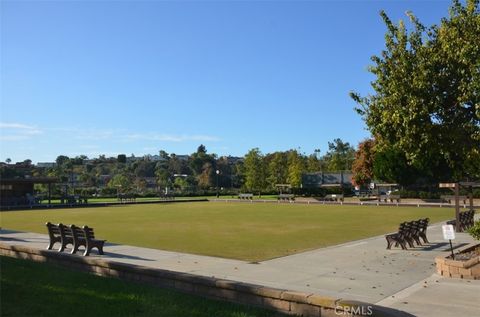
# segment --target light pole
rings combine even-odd
[[[219,198],[219,177],[220,171],[217,169],[215,173],[216,173],[216,197]]]

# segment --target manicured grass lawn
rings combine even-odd
[[[130,316],[213,317],[247,317],[278,316],[278,313],[224,302],[205,299],[155,287],[127,282],[115,279],[95,276],[85,273],[68,270],[54,265],[4,257],[0,257],[1,279],[0,305],[2,316],[36,316],[78,316],[83,317]]]
[[[258,261],[382,234],[397,230],[399,223],[424,217],[429,217],[432,223],[453,217],[452,208],[431,208],[375,206],[318,205],[261,203],[197,202],[142,205],[128,205],[107,207],[1,212],[1,226],[5,228],[46,234],[46,222],[82,225],[86,224],[94,228],[97,236],[110,242],[168,250],[246,260],[251,261]]]

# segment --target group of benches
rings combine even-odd
[[[461,232],[466,230],[470,228],[470,227],[474,225],[474,220],[475,210],[471,209],[472,210],[464,211],[459,213],[459,228]],[[447,224],[450,224],[454,226],[456,225],[456,219],[448,221],[447,220]]]
[[[79,195],[67,195],[69,196],[64,196],[60,198],[60,203],[63,204],[73,205],[88,204],[88,199],[87,197],[83,197]]]
[[[118,194],[117,197],[117,201],[122,202],[120,203],[127,202],[135,202],[136,200],[136,198],[134,194]]]
[[[56,242],[61,244],[58,250],[60,252],[64,251],[67,245],[71,244],[72,246],[71,254],[75,254],[81,246],[85,247],[84,256],[88,256],[93,248],[97,248],[100,255],[103,255],[103,247],[106,240],[95,239],[93,228],[89,228],[88,226],[84,226],[81,228],[74,225],[66,226],[61,223],[55,224],[48,222],[46,224],[50,240],[47,249],[51,250]]]
[[[295,196],[292,194],[279,194],[277,198],[278,201],[287,201],[291,202],[295,201]]]
[[[238,195],[238,199],[245,200],[253,200],[253,194],[251,193],[241,193]]]
[[[439,197],[441,198],[441,200],[445,201],[451,204],[453,202],[455,202],[455,196],[453,195],[443,195]],[[464,206],[467,203],[468,197],[466,196],[459,196],[459,202],[463,202]]]
[[[339,201],[343,202],[344,200],[344,195],[342,194],[328,194],[322,199],[325,201]]]
[[[382,201],[387,202],[389,201],[393,203],[395,200],[398,203],[400,203],[401,198],[400,195],[395,195],[389,194],[391,195],[379,195],[378,197],[378,201]]]
[[[421,240],[425,243],[429,243],[426,234],[427,229],[429,221],[429,218],[422,219],[401,223],[399,227],[398,232],[391,234],[385,235],[387,243],[387,249],[391,249],[391,245],[395,244],[396,247],[401,246],[402,250],[407,250],[407,243],[410,248],[415,248],[414,242],[415,243],[420,246],[422,245]]]

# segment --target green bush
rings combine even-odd
[[[419,198],[424,199],[440,199],[440,194],[436,192],[432,192],[423,191],[419,192]]]
[[[474,188],[473,193],[474,198],[480,198],[480,188],[476,189],[475,190]]]
[[[477,220],[472,227],[467,230],[467,231],[474,239],[479,240],[480,240],[480,220]]]

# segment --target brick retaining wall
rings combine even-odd
[[[35,249],[23,246],[0,243],[0,255],[40,262],[47,262],[95,274],[100,276],[111,277],[173,289],[186,293],[264,308],[287,314],[314,317],[353,316],[413,316],[407,313],[393,309],[361,302],[337,299],[319,295],[272,288],[264,286],[221,279],[146,267],[94,258],[85,257],[52,251]]]
[[[473,279],[480,280],[480,256],[477,256],[465,261],[455,260],[451,259],[450,253],[446,253],[446,255],[437,256],[435,259],[437,271],[438,274],[446,277],[466,279]],[[480,245],[471,246],[471,245],[461,249],[456,253],[472,251],[476,249],[480,248]]]

